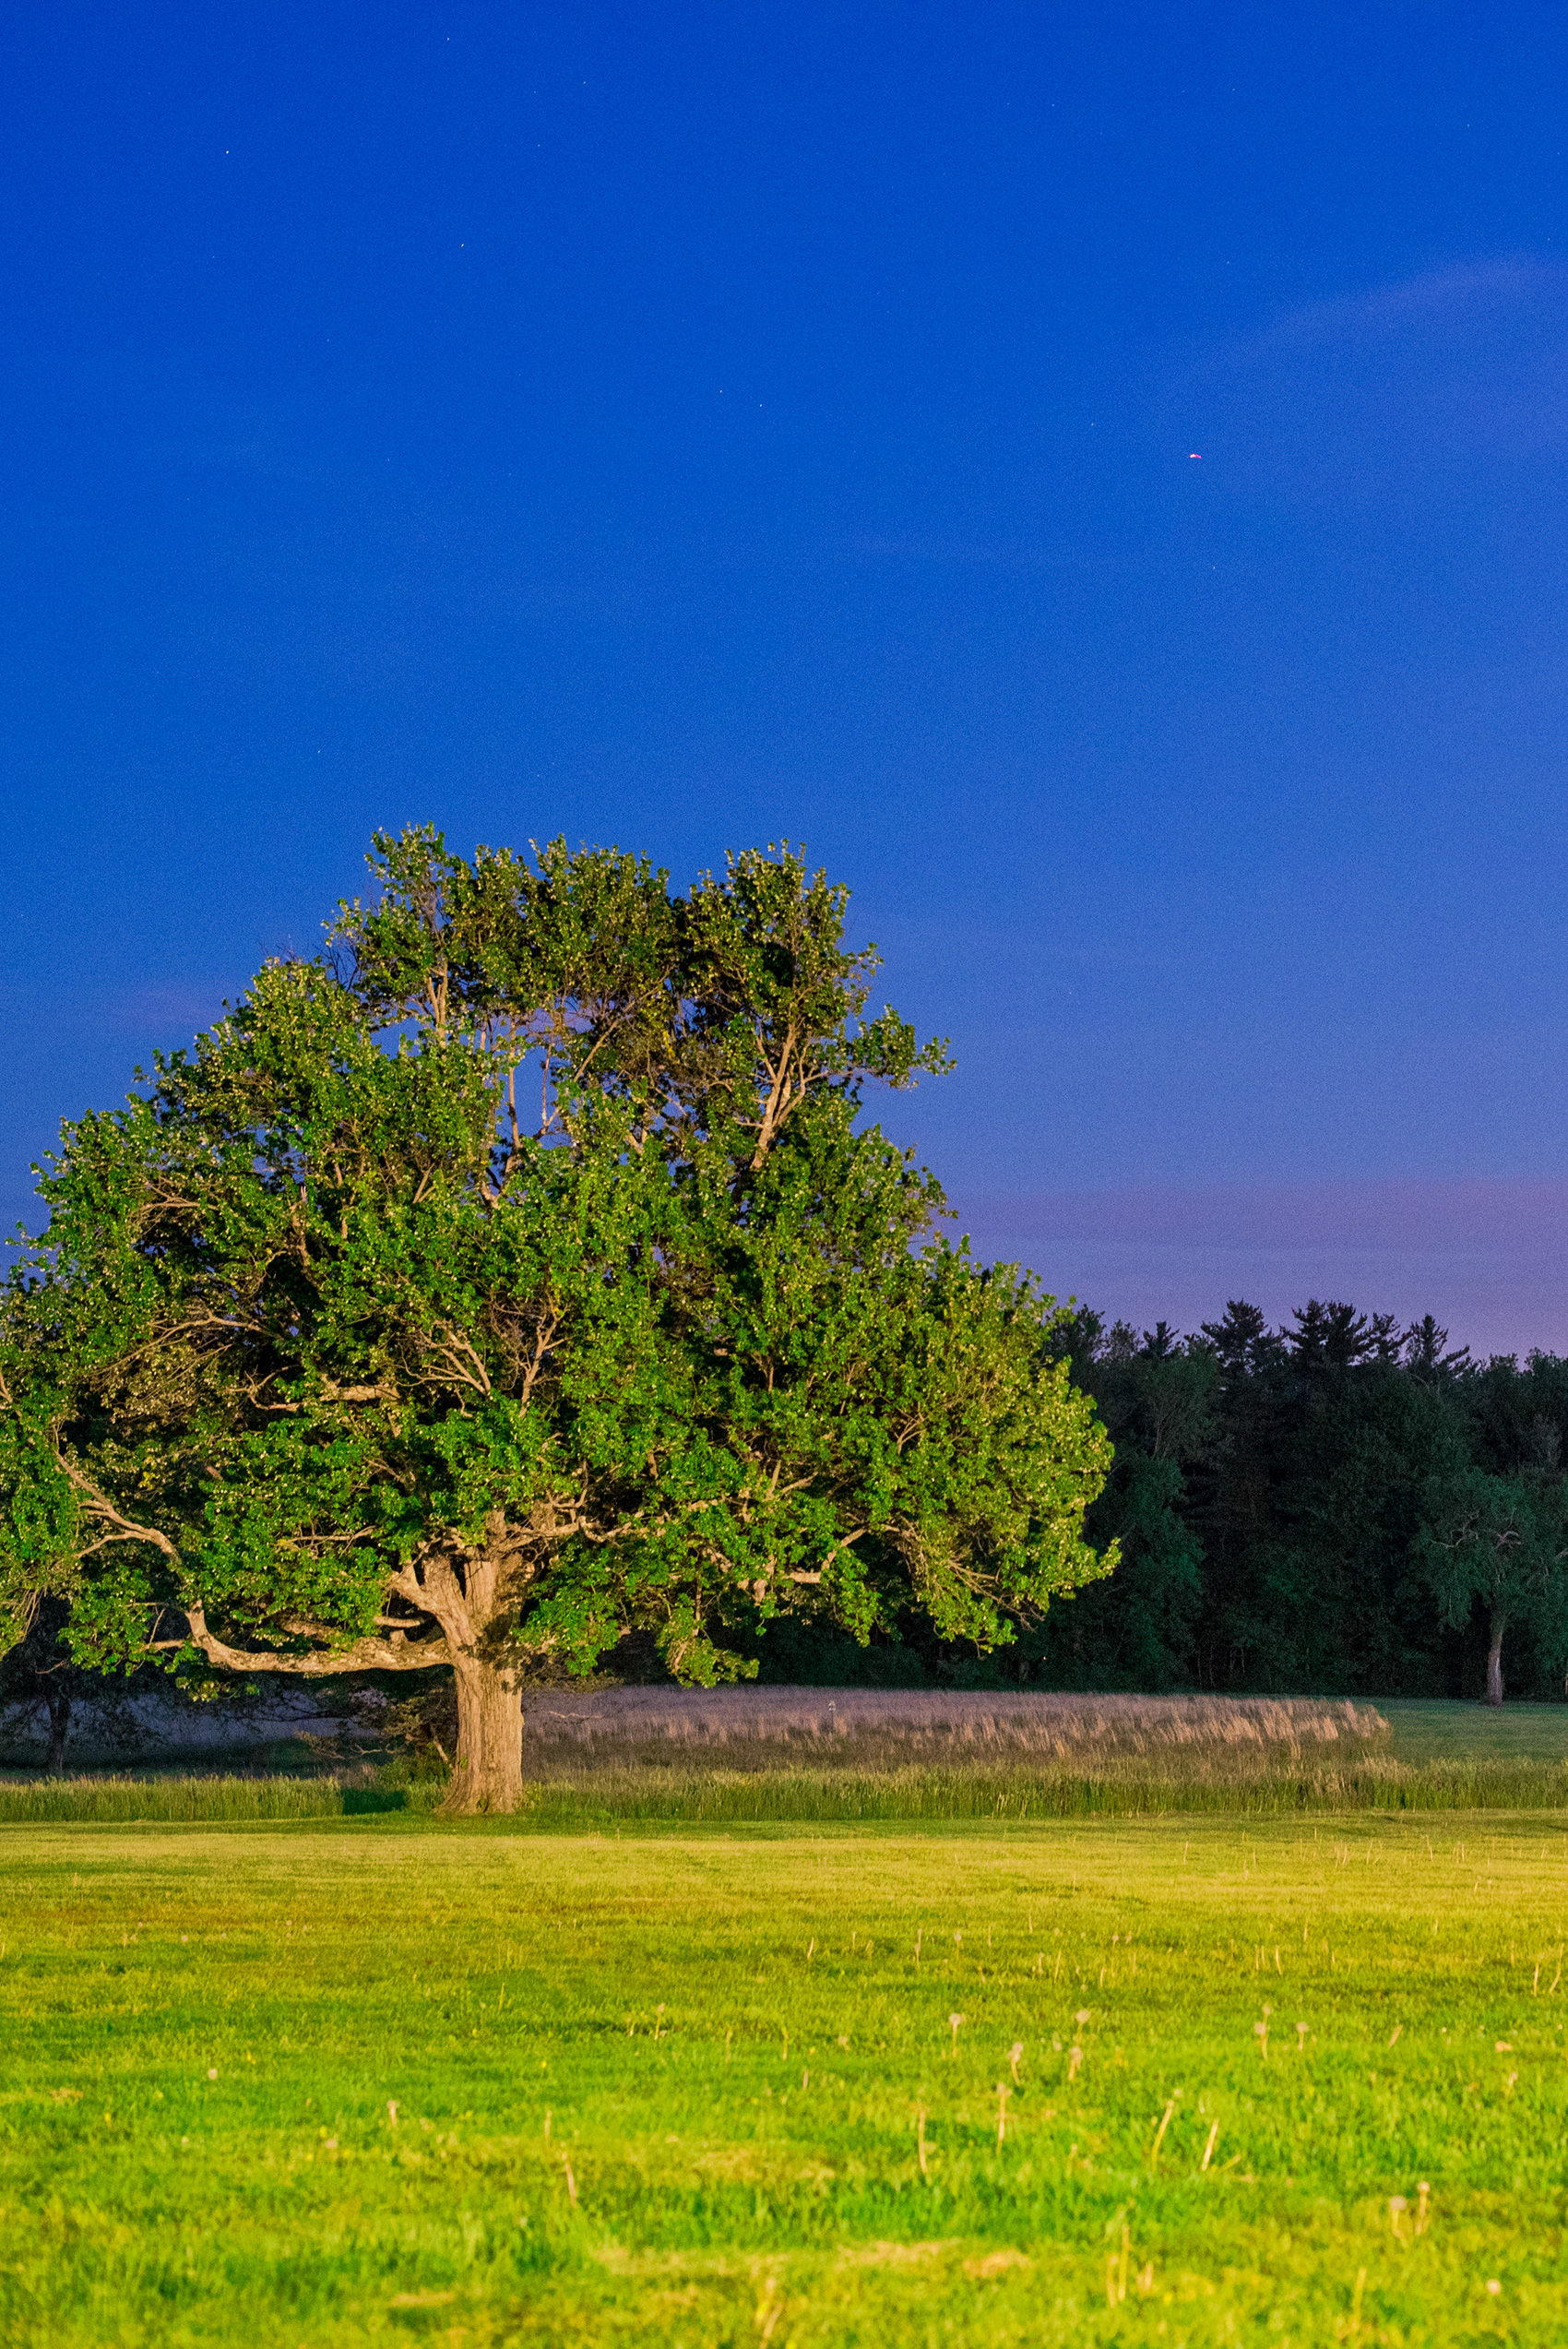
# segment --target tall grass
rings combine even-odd
[[[427,1812],[440,1800],[441,1787],[347,1783],[337,1778],[247,1777],[229,1775],[147,1778],[84,1777],[0,1783],[0,1825],[51,1822],[164,1824],[314,1819],[398,1811]]]
[[[1410,1765],[1394,1758],[1388,1722],[1370,1706],[1311,1699],[1097,1697],[845,1690],[612,1688],[573,1696],[543,1691],[529,1702],[523,1747],[528,1790],[518,1823],[564,1832],[613,1825],[991,1821],[1019,1825],[1065,1818],[1224,1814],[1269,1818],[1332,1811],[1547,1810],[1568,1806],[1568,1764],[1534,1758],[1462,1755]],[[0,1784],[0,1822],[206,1823],[303,1820],[400,1813],[411,1822],[428,1820],[441,1801],[442,1784],[415,1778],[406,1759],[377,1769],[364,1762],[316,1775],[92,1777]]]
[[[1387,1749],[1388,1722],[1371,1706],[1326,1699],[840,1689],[743,1687],[710,1690],[625,1686],[581,1693],[540,1692],[526,1707],[525,1752],[537,1770],[635,1759],[649,1762],[703,1755],[733,1769],[778,1770],[781,1764],[826,1762],[838,1768],[888,1770],[911,1765],[1086,1765],[1093,1769],[1111,1759],[1185,1770],[1200,1760],[1231,1770],[1266,1769],[1322,1757],[1338,1763]]]
[[[564,1832],[625,1826],[992,1822],[1015,1827],[1074,1818],[1226,1815],[1263,1818],[1339,1812],[1543,1811],[1568,1808],[1568,1765],[1477,1762],[1408,1766],[1374,1760],[1347,1768],[1241,1775],[933,1768],[879,1771],[788,1768],[770,1772],[628,1764],[533,1781],[511,1826]],[[398,1816],[410,1825],[430,1824],[445,1790],[437,1783],[348,1784],[333,1779],[192,1777],[138,1780],[82,1778],[0,1784],[0,1823],[213,1824]]]
[[[1155,1772],[1127,1767],[1093,1771],[932,1768],[872,1771],[795,1769],[762,1772],[640,1765],[552,1775],[530,1789],[528,1816],[534,1825],[565,1830],[623,1822],[716,1825],[757,1822],[990,1821],[1007,1824],[1099,1816],[1231,1815],[1271,1818],[1341,1811],[1544,1810],[1568,1807],[1568,1769],[1562,1765],[1438,1763],[1420,1769],[1372,1759],[1347,1767],[1228,1773],[1211,1770]]]

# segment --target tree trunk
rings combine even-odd
[[[64,1775],[71,1707],[70,1696],[65,1690],[45,1685],[44,1696],[49,1720],[49,1736],[47,1768],[51,1774]]]
[[[1490,1706],[1502,1707],[1503,1695],[1501,1658],[1505,1621],[1501,1616],[1493,1615],[1491,1621],[1491,1639],[1487,1661],[1485,1699]]]
[[[522,1718],[518,1687],[514,1674],[470,1654],[458,1657],[454,1665],[458,1713],[458,1734],[456,1764],[443,1809],[458,1813],[513,1812],[522,1797],[521,1750]]]

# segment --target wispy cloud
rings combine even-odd
[[[104,997],[95,1010],[98,1020],[123,1034],[148,1038],[149,1044],[164,1045],[171,1041],[182,1043],[211,1026],[224,1014],[224,990],[218,985],[185,984],[123,990]],[[232,986],[227,992],[232,1000],[236,991]]]
[[[1424,272],[1406,280],[1290,309],[1264,328],[1227,346],[1240,357],[1392,335],[1428,334],[1516,313],[1523,306],[1546,304],[1568,314],[1568,267],[1526,255],[1460,264]]]
[[[1205,452],[1207,481],[1251,493],[1272,493],[1298,505],[1431,502],[1468,494],[1480,480],[1494,484],[1499,471],[1555,460],[1568,445],[1568,267],[1530,256],[1510,256],[1457,265],[1288,311],[1255,332],[1213,344],[1176,371],[1166,398],[1167,413]]]

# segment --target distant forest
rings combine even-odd
[[[908,1627],[905,1641],[863,1650],[826,1628],[775,1625],[754,1648],[765,1680],[904,1681],[1118,1690],[1175,1689],[1562,1699],[1568,1662],[1568,1498],[1562,1472],[1568,1426],[1568,1360],[1540,1353],[1476,1363],[1431,1317],[1405,1330],[1392,1318],[1313,1300],[1276,1330],[1255,1306],[1233,1300],[1221,1319],[1183,1339],[1163,1324],[1141,1333],[1083,1309],[1059,1334],[1075,1382],[1094,1396],[1117,1448],[1114,1473],[1087,1522],[1095,1545],[1122,1544],[1119,1569],[1020,1630],[1016,1643],[981,1658]]]

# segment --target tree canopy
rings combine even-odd
[[[947,1063],[891,1010],[866,1016],[875,956],[845,944],[846,894],[789,849],[744,853],[679,898],[647,862],[614,850],[451,853],[432,828],[375,838],[371,899],[339,906],[322,956],[267,965],[241,1001],[188,1051],[158,1057],[125,1106],[72,1122],[39,1183],[50,1222],[7,1285],[0,1330],[0,1447],[4,1592],[18,1633],[42,1593],[69,1600],[68,1642],[84,1663],[303,1675],[451,1665],[459,1695],[458,1806],[513,1804],[520,1784],[518,1687],[544,1663],[585,1671],[630,1627],[651,1628],[671,1671],[701,1682],[754,1668],[731,1635],[802,1611],[831,1616],[862,1641],[911,1611],[981,1651],[1116,1563],[1081,1532],[1111,1461],[1108,1437],[1062,1356],[1056,1308],[1027,1275],[978,1266],[936,1234],[940,1186],[862,1117],[867,1082],[902,1088]]]

